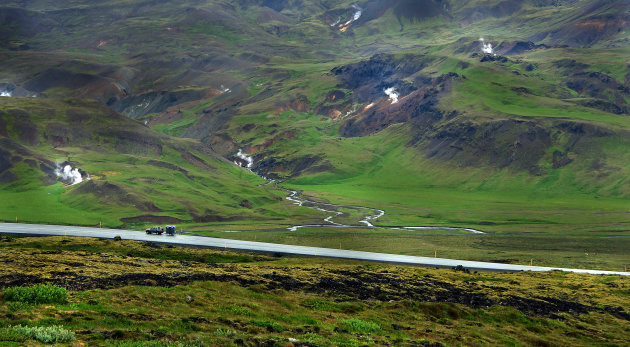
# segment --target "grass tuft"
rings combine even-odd
[[[377,323],[366,321],[356,318],[352,318],[343,321],[344,326],[349,330],[353,332],[364,333],[372,333],[377,332],[381,330],[381,326]]]

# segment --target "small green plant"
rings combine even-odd
[[[223,329],[219,328],[215,330],[214,335],[220,337],[229,337],[233,335],[234,333],[232,330],[228,329]]]
[[[28,303],[20,302],[7,302],[7,308],[12,312],[16,312],[25,309],[30,308],[32,305]]]
[[[354,332],[365,333],[377,332],[381,330],[381,326],[376,323],[366,321],[356,318],[352,318],[343,321],[342,323],[347,327],[347,329]]]
[[[64,329],[63,326],[35,327],[31,327],[19,325],[10,327],[10,330],[29,339],[33,339],[45,343],[67,342],[76,340],[74,332]]]
[[[0,341],[25,342],[24,341],[28,338],[16,331],[10,327],[7,327],[5,328],[0,329]]]
[[[3,291],[3,297],[5,301],[18,302],[29,304],[58,303],[65,303],[68,296],[67,291],[65,288],[49,284],[39,284],[31,287],[25,287],[21,286],[8,288]]]
[[[250,316],[254,315],[252,311],[249,309],[245,307],[232,305],[230,305],[223,308],[227,311],[236,315]]]

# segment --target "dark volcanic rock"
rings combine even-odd
[[[347,88],[353,90],[353,95],[358,102],[370,102],[384,95],[383,90],[390,87],[394,87],[403,95],[411,93],[416,87],[402,79],[422,69],[428,61],[415,55],[411,55],[398,59],[383,55],[376,55],[368,60],[335,68],[331,71],[341,82],[342,86]]]
[[[12,164],[11,157],[12,157],[11,153],[0,148],[0,173],[1,173],[9,169],[13,166]]]
[[[279,178],[277,172],[289,173],[289,176],[294,177],[306,173],[313,173],[327,171],[335,168],[322,157],[324,156],[316,155],[308,155],[287,160],[279,160],[272,157],[268,157],[256,163],[255,168],[254,166],[255,171],[269,178],[274,179]]]
[[[443,112],[437,109],[440,93],[448,90],[452,81],[461,77],[455,73],[449,73],[433,79],[429,78],[417,78],[414,84],[418,89],[414,90],[410,88],[408,89],[409,93],[405,95],[405,90],[399,90],[401,96],[398,102],[392,105],[388,100],[378,104],[366,111],[359,117],[350,119],[340,127],[340,135],[347,137],[364,136],[384,129],[390,125],[396,123],[407,122],[413,119],[419,119],[423,122],[436,123],[444,118]]]
[[[452,161],[462,167],[487,165],[500,168],[509,167],[528,170],[536,166],[540,159],[545,155],[547,148],[551,146],[551,138],[547,130],[534,122],[529,122],[517,120],[500,120],[480,124],[476,124],[466,121],[449,123],[434,129],[428,125],[421,126],[417,131],[417,135],[407,145],[417,147],[423,151],[427,157],[445,161]]]
[[[480,62],[492,62],[497,61],[503,63],[505,63],[509,60],[505,57],[500,55],[490,54],[483,54],[480,60]]]
[[[567,83],[567,87],[575,91],[581,95],[593,97],[600,100],[591,100],[577,101],[585,106],[596,108],[609,112],[619,114],[628,113],[628,106],[625,98],[630,98],[630,87],[620,83],[610,76],[599,72],[578,71],[572,74]],[[614,97],[614,102],[610,99]]]
[[[529,41],[504,41],[497,45],[494,50],[502,55],[516,55],[521,54],[528,51],[543,48],[549,48],[549,46],[542,44],[537,45],[533,42]]]

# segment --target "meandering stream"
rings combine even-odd
[[[279,187],[275,180],[271,180],[266,184],[274,184],[274,189],[281,190],[289,193],[286,199],[300,206],[313,209],[332,214],[323,219],[326,224],[299,225],[291,226],[286,230],[295,231],[301,228],[311,227],[364,228],[383,228],[395,230],[441,230],[464,231],[475,234],[485,234],[485,232],[470,228],[447,227],[429,226],[386,227],[375,226],[371,223],[386,215],[384,210],[360,206],[355,206],[327,203],[317,202],[306,198],[297,191]],[[334,220],[345,213],[338,211],[341,209],[346,209],[359,211],[362,210],[370,210],[373,212],[365,216],[361,219],[357,221],[357,224],[342,224]]]

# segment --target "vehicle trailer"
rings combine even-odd
[[[146,229],[146,233],[149,234],[155,234],[160,235],[164,232],[164,228],[160,226],[155,226],[148,229]]]
[[[166,235],[173,236],[175,236],[176,232],[176,227],[172,225],[167,225],[166,228]]]

